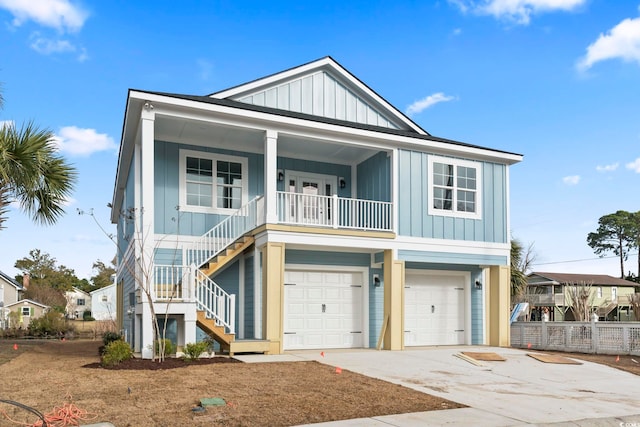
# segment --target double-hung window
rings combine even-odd
[[[428,164],[429,181],[428,186],[428,211],[429,215],[451,216],[474,219],[481,219],[481,164],[477,162],[434,156],[430,156]]]
[[[181,164],[180,169],[181,191],[180,201],[181,209],[188,211],[211,213],[229,213],[240,208],[247,203],[247,197],[248,167],[246,158],[211,153],[186,150],[181,150]]]

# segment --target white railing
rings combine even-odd
[[[640,355],[640,322],[515,322],[511,324],[511,347],[528,348],[539,350],[553,350],[558,351],[609,354],[623,354]]]
[[[249,231],[255,228],[264,221],[263,217],[262,196],[255,198],[219,223],[193,243],[188,246],[186,250],[186,260],[188,264],[194,263],[197,266],[201,266],[219,253],[232,243]]]
[[[188,266],[166,265],[154,265],[154,277],[152,295],[154,300],[178,300],[183,301],[193,299],[193,287],[189,285],[193,282],[192,270]]]
[[[235,295],[227,293],[218,285],[194,266],[196,287],[195,285],[195,298],[197,309],[205,311],[206,318],[214,319],[217,325],[223,325],[228,333],[235,334]]]
[[[324,227],[379,231],[391,231],[393,226],[392,221],[392,203],[386,202],[338,197],[337,195],[325,196],[283,192],[277,192],[277,204],[278,222],[286,224],[320,226]]]

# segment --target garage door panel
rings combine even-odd
[[[408,273],[406,277],[405,300],[405,345],[452,345],[464,343],[464,332],[456,332],[464,329],[464,290],[465,277],[460,275],[414,274]]]
[[[289,286],[285,286],[285,328],[284,349],[363,347],[363,336],[362,331],[363,313],[362,308],[363,300],[362,273],[340,272],[317,272],[309,271],[303,272],[286,270],[285,281]]]

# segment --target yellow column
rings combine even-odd
[[[262,319],[263,338],[270,341],[268,354],[280,354],[284,351],[282,346],[283,330],[284,282],[285,245],[281,243],[267,243],[262,249],[262,282],[263,286]]]
[[[508,266],[493,266],[489,268],[489,287],[485,290],[487,297],[487,302],[486,307],[487,313],[486,317],[488,324],[486,329],[488,334],[488,344],[492,346],[506,347],[510,346],[510,270]]]
[[[385,331],[384,335],[383,348],[387,350],[403,350],[404,344],[404,262],[393,260],[393,250],[385,250],[384,255],[384,322],[388,322],[383,327]]]

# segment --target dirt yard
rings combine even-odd
[[[18,349],[14,351],[14,341],[0,341],[0,377],[2,384],[0,398],[19,402],[43,413],[51,413],[54,408],[70,402],[88,414],[79,424],[110,422],[119,427],[196,425],[209,426],[285,426],[382,415],[464,407],[459,404],[345,370],[338,374],[334,368],[314,362],[269,363],[255,364],[233,363],[193,364],[180,361],[176,369],[148,370],[144,363],[136,362],[132,369],[109,370],[97,367],[99,341],[53,341],[47,342],[17,341]],[[0,425],[13,425],[2,417],[2,410],[16,420],[33,423],[39,419],[21,409],[0,403]],[[203,413],[192,412],[200,398],[225,398],[226,406],[210,407]]]
[[[621,356],[611,355],[588,354],[576,353],[548,352],[550,353],[557,354],[578,360],[582,360],[601,364],[629,372],[636,375],[640,375],[640,356],[619,355]]]

